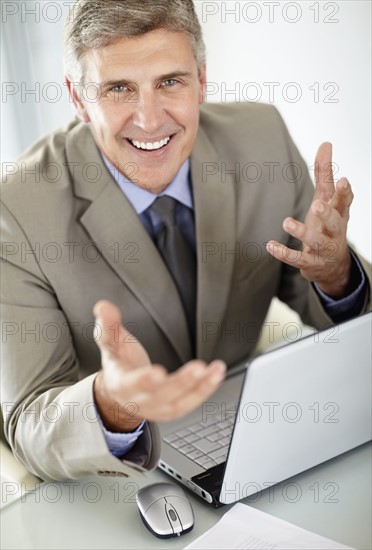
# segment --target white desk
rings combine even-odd
[[[169,548],[183,548],[213,525],[230,507],[215,509],[187,492],[193,505],[196,522],[192,532],[177,539],[159,540],[148,532],[141,522],[133,496],[138,488],[153,482],[171,479],[159,470],[148,476],[146,480],[119,478],[89,477],[78,482],[42,484],[38,491],[27,495],[23,502],[18,500],[3,511],[1,521],[1,549],[64,549]],[[371,445],[367,444],[321,465],[261,493],[243,501],[259,509],[330,538],[359,549],[371,549]]]

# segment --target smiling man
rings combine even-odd
[[[76,478],[92,473],[128,476],[157,466],[160,442],[156,423],[182,417],[211,396],[224,377],[225,368],[247,358],[256,344],[272,298],[277,296],[298,312],[305,322],[319,329],[363,313],[368,308],[370,287],[364,262],[347,246],[346,233],[353,193],[345,177],[334,186],[331,164],[332,147],[323,143],[316,156],[316,190],[311,183],[307,168],[275,107],[257,104],[203,105],[206,80],[205,48],[192,0],[84,0],[77,3],[66,25],[65,48],[66,81],[79,119],[35,144],[19,161],[19,170],[3,183],[2,313],[6,336],[3,347],[3,401],[7,438],[15,454],[32,472],[44,479]],[[268,174],[253,183],[221,168],[247,165],[266,167],[267,163],[291,169],[273,180]],[[49,173],[53,167],[60,171],[57,179]]]
[[[198,70],[188,34],[158,29],[135,38],[121,38],[104,48],[88,51],[84,57],[86,70],[84,76],[84,85],[96,87],[92,94],[100,100],[89,102],[81,100],[78,89],[73,91],[73,99],[81,119],[90,125],[96,143],[106,158],[120,167],[131,164],[139,167],[136,175],[137,185],[154,193],[161,193],[175,177],[179,169],[191,154],[199,124],[199,105],[204,102],[205,66]]]

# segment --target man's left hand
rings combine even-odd
[[[347,295],[350,278],[351,264],[351,257],[346,238],[350,207],[354,197],[350,184],[346,178],[341,178],[335,187],[332,166],[332,145],[324,142],[319,148],[315,162],[315,170],[316,188],[314,198],[304,223],[289,217],[284,220],[283,227],[286,232],[302,242],[302,251],[293,250],[275,241],[270,241],[267,245],[267,251],[277,259],[289,265],[300,269],[301,274],[306,280],[316,283],[319,289],[330,297],[337,299]]]

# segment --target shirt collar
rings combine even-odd
[[[141,188],[128,179],[102,154],[105,163],[113,177],[126,196],[138,215],[142,214],[154,201],[158,196],[167,195],[174,198],[187,207],[193,209],[193,199],[191,191],[189,172],[190,172],[190,161],[188,158],[181,167],[173,180],[162,193],[156,195],[147,190]]]

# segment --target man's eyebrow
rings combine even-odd
[[[174,71],[163,75],[161,75],[155,80],[166,80],[176,78],[190,78],[194,75],[193,74],[192,72],[178,71]]]
[[[193,76],[193,72],[181,71],[175,71],[159,76],[154,80],[159,81],[177,78],[185,78],[187,79]],[[105,89],[121,85],[121,86],[132,85],[137,84],[130,80],[123,78],[124,79],[119,79],[104,81],[99,84],[102,89]]]
[[[134,84],[133,82],[125,79],[116,79],[114,80],[110,80],[99,83],[100,88],[104,89],[109,88],[116,86],[124,86]]]

